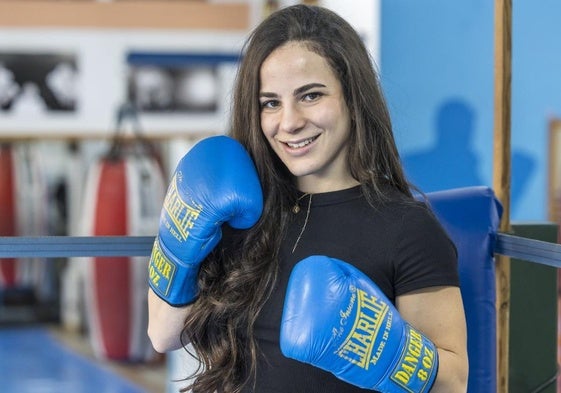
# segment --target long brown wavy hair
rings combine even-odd
[[[218,247],[202,265],[199,276],[200,296],[192,306],[182,334],[184,342],[191,341],[202,366],[185,391],[191,388],[195,393],[238,392],[254,379],[259,348],[253,337],[254,323],[276,282],[278,252],[290,211],[298,195],[294,178],[270,147],[261,130],[259,94],[261,65],[274,50],[290,41],[302,42],[310,49],[326,59],[340,80],[351,116],[351,131],[348,160],[352,175],[360,182],[365,196],[370,202],[384,197],[379,186],[382,180],[392,185],[406,196],[411,197],[410,187],[405,178],[395,143],[389,114],[372,61],[359,35],[347,22],[333,12],[321,7],[298,5],[282,9],[272,14],[255,29],[246,42],[234,89],[230,135],[246,147],[254,161],[261,181],[264,195],[264,211],[258,223],[250,229],[233,237],[227,246]]]

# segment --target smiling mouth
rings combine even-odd
[[[285,142],[286,145],[291,148],[295,149],[302,148],[310,144],[318,138],[318,136],[313,136],[315,137],[312,137],[296,143],[290,142]]]

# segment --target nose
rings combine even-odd
[[[305,123],[305,117],[301,110],[297,106],[293,105],[285,105],[282,110],[281,114],[280,119],[279,129],[284,132],[291,133],[296,132],[304,127]]]

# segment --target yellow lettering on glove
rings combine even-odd
[[[153,248],[149,264],[149,278],[150,282],[167,296],[171,281],[171,279],[175,271],[175,267],[166,257],[162,252],[157,240]]]
[[[357,304],[358,310],[356,314],[354,323],[344,343],[337,353],[340,357],[364,369],[368,369],[374,345],[383,321],[388,311],[388,305],[378,299],[357,288],[358,299]]]
[[[164,201],[163,207],[180,236],[180,240],[186,240],[189,234],[189,230],[194,227],[194,223],[198,218],[203,209],[202,206],[193,201],[189,204],[184,201],[178,191],[177,184],[177,175],[175,175],[171,182]],[[174,228],[167,228],[172,232]]]

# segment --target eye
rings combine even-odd
[[[260,107],[262,110],[267,109],[273,109],[279,106],[279,101],[277,100],[265,100],[260,103]]]
[[[310,92],[303,95],[302,100],[306,102],[311,102],[315,101],[323,96],[324,94],[320,92]]]

